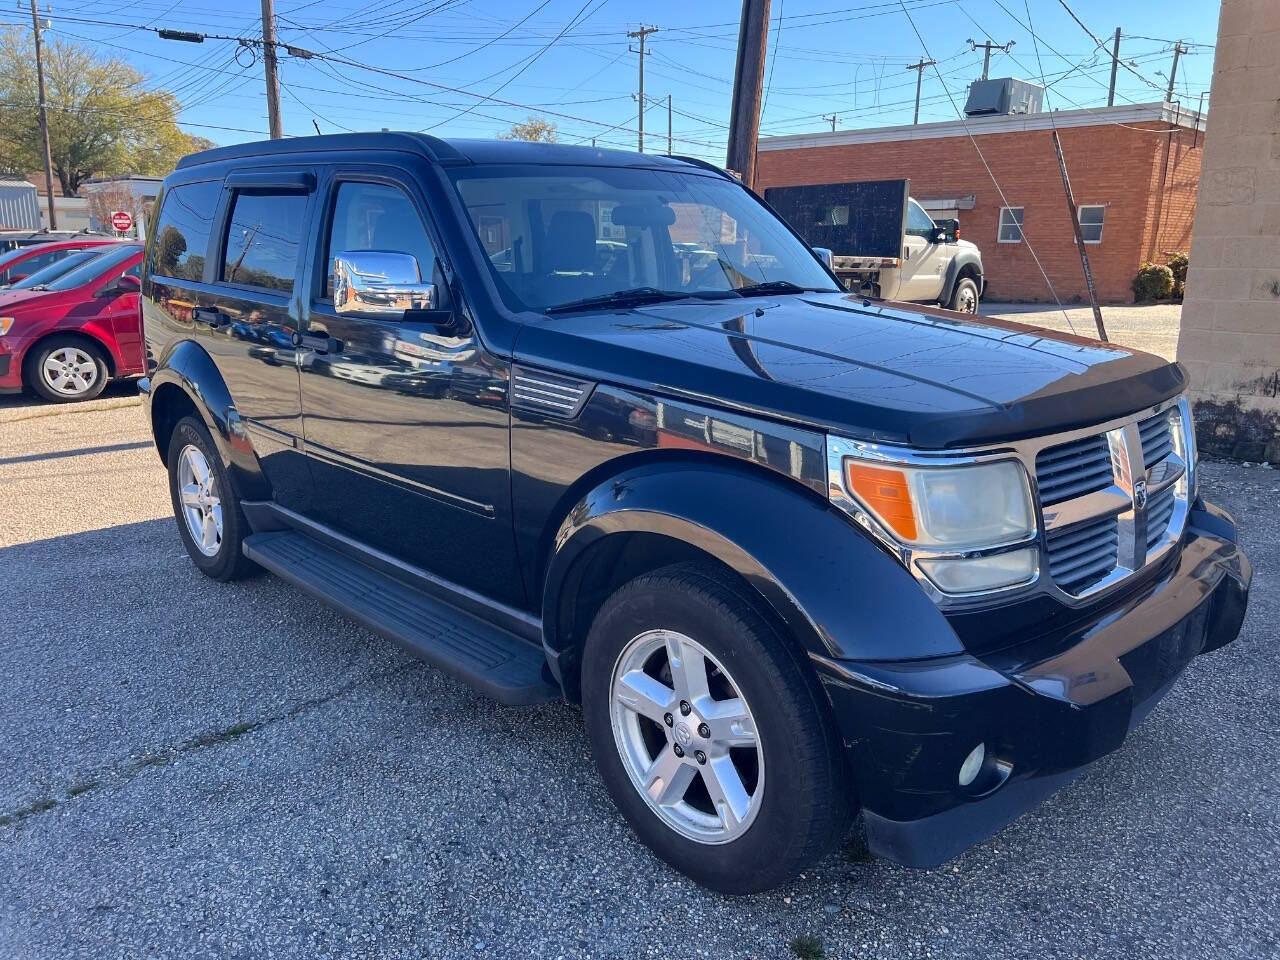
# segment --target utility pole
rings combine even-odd
[[[1058,133],[1056,127],[1051,133],[1059,166],[1069,213],[1081,262],[1099,339],[1103,341],[1108,341],[1100,308],[1097,301],[1096,290],[1078,218],[1078,214]]]
[[[673,156],[673,149],[672,96],[669,92],[667,99],[668,139],[667,150],[667,156]]]
[[[1180,55],[1186,51],[1180,42],[1175,42],[1175,47],[1172,65],[1169,76],[1168,88],[1165,99],[1167,103],[1173,101],[1176,76]]]
[[[756,157],[767,43],[770,0],[743,0],[736,62],[726,165],[729,170],[737,173],[748,188],[755,187]]]
[[[1003,45],[995,43],[989,40],[983,43],[977,43],[972,39],[968,39],[971,50],[975,50],[980,47],[984,48],[984,64],[982,76],[982,80],[988,79],[991,54],[993,50],[1000,50],[1007,53],[1016,42],[1012,40]]]
[[[282,139],[282,132],[280,112],[280,99],[274,17],[273,0],[261,0],[263,49],[270,139]]]
[[[831,115],[823,115],[822,120],[830,122],[832,132],[835,132],[839,117],[835,114]]]
[[[639,48],[628,47],[629,52],[639,53],[639,61],[638,124],[638,149],[639,153],[644,153],[644,116],[646,108],[644,86],[644,67],[646,52],[646,36],[659,31],[658,26],[646,27],[642,23],[637,31],[627,33],[628,38],[637,39]]]
[[[1112,54],[1112,62],[1107,105],[1110,106],[1114,105],[1115,92],[1119,59],[1119,51],[1121,36],[1121,27],[1115,29]]]
[[[930,59],[927,60],[923,59],[916,64],[907,66],[907,70],[913,70],[917,71],[917,80],[913,121],[913,125],[918,124],[919,110],[922,82],[923,70],[929,66],[935,65],[937,61]]]
[[[49,228],[54,231],[57,227],[57,221],[53,189],[53,173],[47,111],[46,90],[43,69],[42,52],[41,25],[36,0],[31,0],[31,10],[33,21],[34,40],[38,87],[38,113],[41,132],[46,183],[46,190],[49,220]]]

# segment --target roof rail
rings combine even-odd
[[[183,157],[176,165],[176,170],[222,160],[261,156],[286,155],[314,151],[392,149],[422,154],[436,162],[458,164],[467,162],[466,158],[448,143],[438,138],[418,133],[389,131],[333,134],[258,141],[213,148]]]

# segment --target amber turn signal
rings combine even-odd
[[[854,494],[886,524],[903,541],[911,542],[917,540],[917,525],[906,475],[903,471],[888,467],[874,466],[848,458],[845,462],[846,483],[850,492]]]

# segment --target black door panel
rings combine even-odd
[[[309,513],[365,543],[502,602],[523,604],[525,597],[515,557],[511,518],[507,397],[508,363],[487,352],[467,323],[454,323],[457,313],[436,258],[417,188],[384,168],[336,170],[326,181],[326,201],[308,288],[312,295],[299,364],[306,444],[316,492]],[[329,298],[328,267],[332,253],[361,249],[407,253],[417,258],[423,279],[439,284],[444,312],[414,312],[390,319],[338,314]]]

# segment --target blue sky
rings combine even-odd
[[[650,38],[646,72],[648,150],[666,151],[666,95],[673,96],[675,151],[723,162],[740,2],[707,2],[575,0],[277,0],[278,40],[343,60],[284,58],[280,64],[285,134],[354,129],[425,129],[440,135],[491,137],[531,112],[557,123],[561,140],[635,148],[637,62],[625,33],[643,23],[660,27]],[[922,45],[897,0],[772,0],[763,135],[831,129],[824,115],[837,114],[840,130],[910,122],[915,76],[905,66],[923,56]],[[198,45],[164,40],[129,25],[147,25],[239,37],[261,37],[259,0],[226,0],[222,11],[192,0],[68,0],[53,6],[53,32],[122,56],[146,73],[151,84],[172,89],[182,103],[185,128],[220,143],[256,139],[267,131],[261,62],[233,40],[210,40]],[[1104,105],[1111,61],[1057,0],[905,0],[915,25],[942,75],[926,70],[920,121],[955,119],[949,95],[962,107],[967,84],[981,73],[982,53],[970,51],[966,40],[1016,41],[1010,55],[993,54],[992,75],[1050,80],[1048,104],[1059,109]],[[1086,26],[1109,46],[1115,27],[1123,28],[1122,58],[1134,64],[1120,70],[1117,103],[1148,102],[1162,98],[1175,39],[1195,43],[1179,64],[1175,96],[1194,110],[1210,83],[1218,6],[1210,0],[1156,3],[1151,0],[1067,0]],[[31,23],[10,11],[0,21]]]

